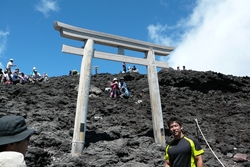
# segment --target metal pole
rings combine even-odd
[[[94,52],[93,45],[94,47],[94,42],[92,39],[88,39],[86,43],[84,48],[80,74],[77,103],[75,119],[74,131],[72,144],[72,148],[71,152],[72,156],[76,156],[82,153],[82,151],[84,147],[85,142],[86,126],[86,122],[88,107],[88,101],[90,85],[91,75],[92,59]]]
[[[96,65],[95,70],[96,76],[98,72],[97,73],[98,67]]]

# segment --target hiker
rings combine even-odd
[[[36,67],[33,67],[32,72],[31,71],[30,76],[34,75],[35,71],[37,70]]]
[[[26,167],[26,163],[25,163],[24,159],[29,143],[29,139],[31,135],[35,133],[35,130],[27,128],[26,123],[23,117],[21,116],[4,116],[0,118],[0,166],[3,167],[15,167],[19,166],[22,167]]]
[[[2,68],[0,68],[0,83],[3,83],[4,74],[2,70]]]
[[[111,89],[110,95],[111,99],[112,97],[116,98],[119,94],[119,90],[117,77],[116,79],[115,77],[111,83],[111,86],[110,84],[112,91]]]
[[[23,81],[22,82],[22,77],[19,76],[19,68],[16,68],[12,75],[12,82],[13,84],[22,83]]]
[[[186,69],[185,65],[184,67],[183,65],[183,71],[187,70]]]
[[[20,76],[22,79],[22,83],[27,83],[28,81],[28,79],[27,75],[24,74],[24,72],[21,72],[21,76]]]
[[[33,82],[38,82],[36,81],[40,82],[43,81],[44,78],[40,75],[40,72],[39,74],[37,70],[34,70],[34,73],[31,77],[31,78]]]
[[[11,67],[15,66],[17,65],[13,64],[14,59],[13,61],[12,57],[7,64],[6,66],[6,70],[10,70],[11,72]]]
[[[130,94],[128,90],[125,81],[124,83],[124,78],[122,77],[121,76],[120,81],[118,85],[120,92],[121,95],[120,96],[121,98],[125,97],[129,97]]]
[[[124,62],[122,63],[123,71],[125,74],[126,72],[126,63]]]
[[[130,71],[132,70],[130,66],[128,66],[128,72],[132,72]]]
[[[183,127],[182,128],[182,123],[180,119],[175,117],[171,117],[167,123],[170,131],[174,138],[174,140],[169,143],[166,148],[166,155],[165,153],[164,159],[166,160],[165,165],[164,167],[204,167],[202,156],[204,152],[199,143],[198,140],[197,140],[193,138],[189,138],[184,135],[182,131]]]
[[[135,66],[135,64],[132,68],[132,71],[136,71],[137,69]]]
[[[15,71],[18,75],[19,73],[19,68],[18,67],[14,69],[16,70],[13,72],[14,75]]]
[[[78,73],[78,71],[76,70],[70,70],[69,73],[69,75],[77,75]]]
[[[45,82],[49,80],[49,77],[47,73],[45,71],[43,75],[44,80],[43,81]]]
[[[135,65],[134,65],[131,70],[131,72],[138,72],[138,70]]]
[[[10,70],[6,70],[4,76],[3,83],[8,84],[12,84],[12,74]]]

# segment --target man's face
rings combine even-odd
[[[29,143],[29,137],[19,142],[15,143],[14,144],[14,150],[13,151],[19,152],[23,154],[25,156]]]
[[[178,123],[174,121],[175,122],[171,122],[169,125],[169,128],[172,135],[175,137],[181,136],[182,132],[182,128]]]

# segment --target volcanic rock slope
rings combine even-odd
[[[34,167],[52,166],[67,167],[75,166],[94,167],[156,167],[164,165],[163,157],[166,149],[154,142],[151,108],[147,76],[137,73],[115,74],[104,73],[93,75],[91,79],[91,88],[88,106],[85,147],[82,154],[76,158],[70,155],[73,132],[79,81],[79,76],[67,76],[53,77],[47,82],[43,83],[20,85],[0,85],[0,116],[9,115],[19,115],[24,116],[29,127],[36,129],[38,134],[31,137],[30,145],[26,157],[27,166]],[[173,139],[168,133],[167,120],[172,116],[179,116],[184,122],[184,133],[189,136],[198,138],[205,151],[204,158],[205,166],[212,167],[226,166],[231,167],[250,167],[250,162],[234,162],[232,157],[238,152],[250,156],[250,102],[250,78],[227,75],[210,71],[204,72],[190,71],[177,71],[170,68],[161,70],[158,74],[166,139],[166,144]],[[113,78],[125,77],[127,85],[133,96],[127,99],[112,99],[104,90],[109,85]]]

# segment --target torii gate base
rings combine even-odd
[[[165,147],[165,142],[164,125],[163,121],[161,103],[158,80],[157,71],[156,67],[168,68],[168,64],[164,62],[155,61],[155,54],[162,55],[167,55],[175,48],[171,47],[163,46],[131,39],[103,33],[93,31],[71,26],[60,22],[54,22],[54,28],[60,32],[61,36],[73,39],[82,41],[86,41],[84,49],[63,45],[62,51],[66,53],[76,54],[83,56],[81,67],[79,86],[77,102],[75,121],[74,132],[72,144],[72,151],[71,149],[72,156],[80,155],[84,147],[85,136],[86,132],[86,122],[88,106],[88,99],[90,84],[91,76],[92,58],[98,58],[116,61],[144,65],[148,66],[147,67],[149,88],[152,114],[152,118],[155,142],[156,143],[161,144],[161,146]],[[94,43],[118,47],[118,54],[114,54],[96,51],[94,51]],[[128,49],[143,52],[145,53],[145,59],[132,57],[128,56],[124,56],[124,49]]]

